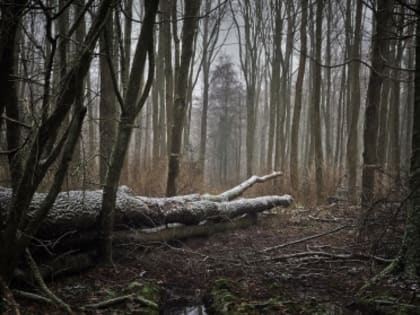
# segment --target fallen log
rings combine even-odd
[[[120,186],[117,195],[115,217],[115,231],[126,230],[132,228],[141,228],[154,227],[176,223],[187,225],[195,225],[206,220],[221,221],[226,221],[245,214],[252,215],[277,207],[287,207],[294,201],[290,195],[276,196],[267,196],[229,201],[219,201],[223,200],[230,200],[234,197],[238,196],[254,184],[280,175],[282,173],[274,173],[262,178],[254,176],[240,185],[229,191],[228,197],[224,194],[214,196],[197,194],[167,198],[150,198],[135,195],[127,186]],[[102,190],[95,191],[71,191],[59,193],[55,202],[46,219],[38,231],[36,238],[51,240],[57,239],[69,233],[76,234],[96,230],[96,219],[101,208]],[[12,196],[12,190],[5,188],[0,188],[0,223],[5,220],[7,208]],[[43,193],[36,193],[32,201],[29,216],[37,209],[47,195]]]
[[[117,195],[115,217],[115,233],[114,237],[116,241],[136,241],[140,243],[150,241],[165,241],[197,235],[208,235],[215,231],[235,226],[234,219],[246,215],[254,218],[258,213],[278,207],[288,207],[293,200],[290,195],[278,196],[270,196],[233,200],[253,185],[281,175],[278,171],[262,177],[253,176],[241,184],[219,195],[204,195],[196,194],[166,198],[153,198],[137,196],[127,186],[120,186]],[[102,196],[102,190],[93,191],[69,191],[58,194],[56,201],[33,239],[32,250],[34,254],[43,253],[53,257],[57,254],[70,250],[90,250],[95,246],[97,239],[97,217],[101,208]],[[12,196],[11,189],[0,187],[0,226],[5,220],[8,206]],[[32,201],[28,217],[40,206],[46,195],[42,193],[36,193]],[[145,228],[154,228],[156,233],[131,233]],[[173,223],[181,225],[174,229],[161,229]],[[214,224],[218,222],[228,222],[219,226]]]

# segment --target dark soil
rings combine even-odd
[[[181,305],[195,305],[209,302],[209,295],[216,281],[224,279],[230,283],[234,295],[245,301],[264,301],[275,298],[288,307],[272,314],[315,314],[311,306],[328,305],[320,314],[357,314],[356,295],[360,287],[386,266],[388,262],[381,262],[381,258],[392,258],[397,253],[400,242],[400,222],[396,216],[390,222],[378,217],[373,218],[377,225],[368,225],[361,233],[358,227],[361,216],[358,209],[334,205],[313,209],[281,209],[261,215],[257,225],[245,229],[216,234],[209,238],[198,238],[166,244],[161,244],[145,248],[139,244],[127,244],[116,249],[115,267],[100,267],[50,282],[49,286],[54,292],[75,309],[85,304],[98,302],[120,294],[134,281],[153,283],[161,288],[160,306],[162,310]],[[373,289],[395,296],[406,303],[417,304],[418,285],[414,283],[405,283],[400,279],[389,279]],[[63,314],[61,310],[51,306],[17,298],[23,314]],[[91,314],[141,314],[129,303],[122,303],[111,308],[87,312]],[[321,237],[267,252],[264,249],[335,229],[343,225],[350,226],[339,231]],[[366,314],[372,314],[371,310],[359,308]]]

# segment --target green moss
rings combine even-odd
[[[127,310],[125,314],[134,314],[155,315],[159,315],[159,306],[158,308],[161,292],[160,287],[151,282],[142,282],[134,281],[128,285],[128,286],[124,291],[125,294],[133,294],[133,303],[131,303],[129,313]]]

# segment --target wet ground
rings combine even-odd
[[[80,274],[49,282],[50,288],[74,308],[104,300],[123,294],[134,283],[139,283],[147,295],[149,283],[156,289],[160,311],[155,314],[323,314],[357,314],[361,311],[354,305],[359,288],[387,265],[387,260],[397,252],[400,241],[398,227],[391,230],[385,224],[368,226],[368,234],[360,233],[358,226],[360,215],[357,208],[330,205],[312,209],[280,209],[261,215],[257,225],[244,229],[216,234],[208,238],[197,238],[145,247],[140,244],[125,244],[118,249],[114,268],[98,267]],[[132,299],[101,310],[83,310],[87,314],[148,314]],[[52,306],[18,300],[22,307],[23,314],[62,314],[60,310]],[[403,299],[415,295],[410,303],[417,303],[417,286],[412,289],[389,282],[391,289]],[[394,220],[393,225],[400,224]]]

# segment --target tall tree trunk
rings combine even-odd
[[[300,46],[301,53],[299,59],[299,67],[296,81],[295,98],[295,103],[293,115],[293,119],[291,135],[291,144],[290,165],[291,187],[296,191],[299,189],[299,175],[298,171],[299,153],[299,131],[302,102],[303,86],[306,62],[307,44],[306,36],[307,28],[307,16],[308,0],[301,0],[301,6],[302,16],[300,28],[300,38],[301,48]]]
[[[359,134],[358,127],[360,107],[360,65],[358,61],[355,61],[350,65],[350,81],[351,91],[350,96],[351,102],[348,103],[351,105],[349,132],[347,142],[347,165],[349,196],[350,200],[354,203],[358,203],[357,190],[357,180],[359,161],[359,154],[358,150]],[[363,5],[362,0],[356,0],[356,6],[355,31],[351,53],[351,58],[354,60],[360,59],[360,55],[362,31],[362,11]]]
[[[166,193],[168,197],[177,194],[177,183],[176,183],[179,173],[182,136],[183,129],[187,107],[187,90],[190,71],[189,71],[193,54],[193,49],[194,37],[198,23],[197,17],[200,9],[200,0],[185,1],[185,17],[182,32],[182,49],[181,60],[179,70],[176,74],[175,97],[172,128],[171,135],[171,148],[169,156],[168,173]]]
[[[162,0],[160,9],[162,13],[163,25],[162,23],[163,33],[163,45],[165,77],[165,97],[166,119],[166,140],[167,148],[166,150],[169,155],[170,149],[171,133],[172,129],[173,119],[173,102],[174,98],[173,75],[172,49],[171,28],[171,0]]]
[[[127,151],[135,119],[145,103],[149,93],[152,84],[154,73],[154,47],[153,42],[155,18],[158,6],[158,0],[151,1],[147,0],[145,3],[145,13],[141,30],[140,32],[128,82],[127,92],[122,108],[118,125],[117,136],[113,149],[103,191],[103,198],[100,213],[98,217],[98,232],[100,242],[98,248],[98,253],[105,263],[112,263],[112,233],[114,226],[114,216],[117,190],[125,156]],[[148,72],[148,79],[142,91],[138,91],[141,85],[142,75],[146,67],[146,57],[149,56]]]
[[[22,14],[27,1],[16,1],[16,6],[6,6],[1,8],[0,35],[0,65],[1,69],[0,80],[0,95],[2,96],[0,102],[0,115],[2,115],[5,107],[7,117],[20,122],[21,114],[19,109],[17,83],[15,77],[17,74],[16,62],[17,58],[17,37]],[[21,158],[19,155],[21,138],[21,129],[22,127],[10,120],[7,120],[6,125],[7,146],[10,176],[12,187],[15,188],[18,186],[22,171]],[[0,127],[2,119],[4,118],[0,118]]]
[[[417,1],[416,12],[417,19],[416,34],[415,81],[414,85],[415,89],[414,116],[414,121],[412,141],[412,148],[410,178],[409,186],[411,193],[408,205],[407,220],[402,248],[396,266],[398,271],[403,272],[414,279],[418,279],[420,275],[420,188],[420,101],[420,13],[420,1]]]
[[[208,51],[207,47],[209,40],[209,18],[204,19],[203,34],[203,66],[202,73],[203,85],[201,121],[200,138],[199,159],[200,167],[199,165],[201,179],[202,183],[204,181],[205,163],[206,154],[207,136],[207,118],[209,99],[210,73],[210,63]],[[211,0],[205,0],[205,12],[209,11],[211,7]]]
[[[121,72],[120,76],[121,78],[121,82],[122,94],[125,98],[127,92],[129,76],[129,70],[131,54],[131,50],[132,22],[133,0],[124,0],[125,5],[124,9],[125,21],[124,26],[123,49],[120,53],[121,55],[120,61],[121,60],[120,66]]]
[[[279,115],[276,113],[281,111],[280,106],[280,97],[279,92],[280,84],[280,80],[282,45],[282,35],[283,21],[281,16],[282,6],[282,1],[275,1],[274,13],[274,22],[273,49],[273,55],[271,75],[270,94],[270,112],[269,123],[267,163],[269,170],[273,169],[273,154],[276,136],[276,127],[280,122],[275,118]]]
[[[383,80],[383,74],[385,67],[385,61],[383,58],[387,49],[388,45],[386,38],[388,34],[390,14],[392,13],[393,0],[378,0],[378,5],[375,16],[376,20],[372,43],[372,50],[371,61],[372,67],[368,85],[364,131],[363,173],[362,174],[362,205],[367,208],[374,200],[375,176],[378,165],[377,150],[378,116],[378,111],[381,88]]]
[[[323,99],[325,114],[324,113],[325,133],[325,160],[331,171],[332,145],[332,123],[331,92],[331,77],[332,69],[330,68],[331,64],[332,56],[332,23],[333,17],[332,8],[333,2],[327,2],[327,36],[325,48],[326,60],[325,62],[327,66],[324,71],[325,71],[325,82],[326,86],[324,90],[324,95]]]
[[[400,146],[400,95],[401,85],[399,81],[400,75],[400,71],[398,70],[401,66],[401,62],[403,54],[403,44],[402,40],[397,40],[396,45],[395,53],[393,57],[393,65],[395,68],[393,71],[395,80],[392,83],[389,116],[389,138],[390,136],[389,145],[389,167],[393,182],[390,184],[400,185],[400,161],[401,163],[400,155],[401,151]],[[396,31],[397,36],[400,37],[404,36],[402,26],[404,22],[403,15],[403,11],[398,12],[401,14],[397,20]]]
[[[317,1],[316,24],[315,58],[317,62],[316,62],[314,71],[313,82],[314,93],[313,100],[314,116],[312,122],[312,130],[314,138],[313,139],[315,147],[315,163],[316,189],[318,201],[322,200],[324,191],[323,172],[323,155],[322,144],[321,129],[320,118],[321,74],[321,65],[320,67],[321,59],[322,35],[323,9],[324,7],[324,1],[322,0]]]
[[[115,102],[115,93],[112,81],[110,66],[108,61],[112,59],[114,43],[113,38],[113,17],[110,15],[104,29],[99,41],[100,47],[99,67],[100,75],[100,80],[99,129],[99,134],[100,176],[100,183],[104,184],[110,160],[112,148],[114,144],[116,135],[116,128],[117,110]]]

